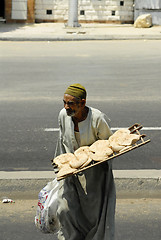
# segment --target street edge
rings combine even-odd
[[[116,190],[116,194],[117,198],[123,198],[121,199],[130,198],[161,198],[161,170],[115,170],[114,173],[115,182]],[[0,172],[0,197],[1,199],[5,197],[16,199],[37,199],[40,191],[48,182],[53,180],[55,176],[53,171],[48,171],[44,172]]]
[[[0,41],[87,41],[110,40],[161,40],[161,36],[159,35],[151,36],[153,35],[141,35],[125,36],[127,35],[123,36],[118,35],[114,36],[113,35],[109,36],[110,35],[106,36],[107,35],[99,36],[92,35],[90,36],[74,36],[70,37],[64,36],[46,37],[29,37],[31,38],[25,37],[0,37]]]

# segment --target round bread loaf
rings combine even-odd
[[[110,148],[110,144],[108,140],[98,140],[95,142],[89,147],[90,151],[90,156],[93,160],[98,161],[106,160],[109,156],[113,154],[113,150]]]

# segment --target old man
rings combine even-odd
[[[112,161],[108,161],[77,174],[60,181],[58,196],[58,209],[57,213],[60,224],[60,229],[58,235],[58,240],[114,240],[115,197],[115,188],[112,170]],[[60,112],[58,120],[60,129],[59,146],[60,151],[59,154],[66,153],[74,153],[75,150],[82,146],[89,146],[97,140],[102,139],[108,139],[112,133],[108,124],[108,121],[105,115],[100,111],[92,107],[86,106],[86,90],[81,84],[72,84],[65,91],[63,100],[64,104],[64,108]]]

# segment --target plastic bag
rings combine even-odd
[[[35,218],[35,224],[38,229],[45,233],[55,233],[57,232],[59,227],[58,220],[56,215],[57,209],[57,196],[59,184],[55,178],[54,180],[50,182],[39,192],[38,199],[38,203],[37,210]]]

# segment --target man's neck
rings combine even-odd
[[[88,110],[88,106],[87,108],[86,105],[82,112],[80,112],[78,116],[76,116],[72,117],[73,122],[76,123],[83,121],[87,118],[89,108]]]

